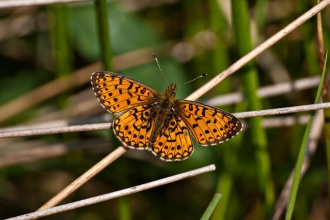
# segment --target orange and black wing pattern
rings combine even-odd
[[[129,109],[133,107],[145,104],[149,102],[158,94],[156,91],[145,85],[127,77],[116,73],[106,72],[94,72],[91,77],[91,82],[95,95],[99,101],[102,107],[111,113],[118,113]]]
[[[156,138],[156,142],[151,146],[147,148],[149,150],[156,156],[165,161],[179,161],[184,160],[190,157],[194,150],[192,141],[187,127],[185,123],[182,119],[176,115],[172,115],[172,116],[166,124],[162,130],[161,134]]]
[[[200,145],[205,146],[215,145],[224,142],[237,135],[242,129],[242,123],[234,116],[222,110],[196,102],[184,100],[177,100],[177,104],[175,110],[185,123],[196,140]]]
[[[151,119],[152,109],[147,106],[149,105],[144,105],[142,106],[138,106],[127,111],[117,117],[113,122],[112,126],[115,134],[122,142],[126,146],[133,149],[143,150],[149,145],[151,133],[153,129],[154,124],[154,120]]]

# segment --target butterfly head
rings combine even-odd
[[[173,83],[171,83],[167,89],[166,92],[165,92],[168,97],[175,97],[176,93],[177,85]]]

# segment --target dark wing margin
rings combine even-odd
[[[243,126],[241,122],[236,117],[229,113],[211,106],[205,105],[197,102],[185,100],[177,100],[177,103],[174,109],[186,124],[195,139],[200,145],[205,146],[215,145],[224,142],[237,135],[241,131]]]
[[[116,73],[108,72],[94,72],[91,76],[91,82],[94,93],[103,108],[104,108],[111,113],[118,113],[130,109],[130,108],[148,103],[152,99],[158,94],[155,90],[137,81],[125,76]]]

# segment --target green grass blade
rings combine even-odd
[[[289,199],[287,207],[287,212],[285,218],[286,220],[290,220],[291,219],[294,207],[298,189],[300,180],[300,174],[305,154],[307,147],[309,134],[313,120],[314,119],[315,111],[313,111],[310,118],[307,126],[305,132],[302,143],[300,149],[297,162],[294,171],[294,173],[292,185],[290,192]],[[318,103],[319,100],[321,95],[322,87],[325,74],[326,66],[327,56],[326,54],[324,69],[323,67],[322,75],[318,88],[316,97],[314,103],[314,104]]]
[[[70,47],[70,43],[68,39],[67,22],[66,20],[67,16],[68,9],[65,5],[59,4],[54,4],[56,5],[51,5],[47,7],[48,15],[51,24],[50,33],[51,40],[56,66],[56,73],[58,77],[64,76],[70,74],[72,70],[71,64],[72,60],[72,48]]]
[[[259,187],[262,192],[265,201],[264,212],[265,214],[271,211],[275,198],[273,184],[271,180],[271,164],[270,157],[267,148],[268,144],[265,130],[261,125],[262,117],[254,117],[249,120],[251,136],[251,140],[254,148],[256,148],[256,158],[259,170],[258,175]],[[232,0],[232,12],[233,28],[238,50],[239,56],[243,56],[253,49],[252,42],[250,35],[248,6],[246,1]],[[243,78],[244,90],[246,94],[246,98],[248,101],[250,110],[258,110],[262,109],[262,105],[261,101],[257,96],[257,92],[259,85],[257,70],[253,61],[250,61],[241,71]]]
[[[106,0],[98,0],[96,1],[95,2],[95,7],[97,20],[97,24],[99,35],[100,46],[101,56],[102,62],[105,70],[112,71],[113,71],[112,58],[112,54],[109,34],[108,13]]]
[[[201,220],[208,220],[212,214],[220,199],[222,195],[220,194],[215,194],[213,198],[210,203],[205,212],[201,218]]]
[[[217,220],[221,220],[225,219],[226,213],[228,211],[229,205],[230,204],[229,201],[231,194],[233,186],[233,176],[231,173],[227,172],[222,174],[221,174],[217,182],[218,185],[216,191],[221,193],[221,192],[225,193],[219,204],[214,211],[212,217],[212,219]]]

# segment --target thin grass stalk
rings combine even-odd
[[[304,161],[302,167],[301,174],[301,178],[303,177],[309,168],[314,155],[317,148],[318,142],[321,136],[324,125],[324,116],[323,111],[317,111],[312,125],[307,148],[307,152],[304,158]],[[286,183],[282,189],[282,191],[280,195],[277,199],[272,217],[269,219],[273,220],[277,220],[282,219],[281,217],[285,210],[288,202],[288,200],[290,189],[292,185],[292,181],[294,170],[294,168],[293,168],[288,179],[287,179]],[[300,216],[302,214],[302,210],[304,210],[304,209],[300,207],[299,212]],[[310,117],[308,114],[307,122],[304,124],[307,124]],[[303,197],[303,195],[299,197]]]
[[[5,8],[20,7],[29,6],[33,6],[51,4],[61,3],[78,2],[86,2],[91,0],[41,0],[43,1],[37,0],[28,0],[30,1],[22,0],[6,0],[4,1],[0,1],[0,9]]]
[[[259,169],[259,186],[263,193],[265,201],[265,205],[264,209],[265,213],[269,213],[273,205],[275,197],[274,192],[273,184],[271,180],[271,164],[267,148],[267,142],[265,130],[261,126],[262,117],[255,117],[250,119],[250,127],[252,139],[251,139],[253,146],[257,148],[256,156]],[[238,52],[240,56],[243,56],[253,49],[250,35],[249,24],[248,7],[246,1],[232,0],[232,16],[234,33],[238,47]],[[257,71],[253,62],[249,62],[243,69],[243,82],[246,93],[246,97],[249,103],[249,108],[253,110],[259,110],[263,108],[260,100],[257,96],[258,84],[259,86]]]
[[[330,121],[328,120],[330,117],[330,109],[324,109],[324,129],[325,137],[326,153],[327,163],[328,185],[328,204],[330,208]],[[322,20],[321,13],[320,11],[317,15],[317,32],[318,38],[317,36],[318,42],[319,68],[321,73],[324,68],[325,63],[324,56],[324,41],[323,37]],[[323,102],[330,102],[328,87],[328,80],[324,80],[323,82],[322,91],[322,98]],[[319,3],[320,1],[321,0],[316,1]]]
[[[302,167],[303,162],[307,147],[308,142],[309,134],[311,128],[315,113],[315,111],[313,111],[310,118],[309,122],[306,128],[302,143],[300,148],[298,157],[294,172],[292,184],[290,191],[289,201],[287,207],[287,212],[285,218],[285,220],[289,220],[291,219],[294,207],[298,189],[299,186]],[[323,70],[321,80],[318,89],[316,97],[314,103],[318,103],[319,100],[321,96],[321,93],[326,70],[326,65],[327,55],[325,59],[325,64]]]
[[[220,194],[215,194],[213,198],[210,203],[205,212],[201,218],[201,220],[208,220],[211,216],[220,199],[222,195]]]

